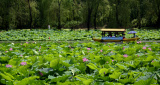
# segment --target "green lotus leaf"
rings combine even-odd
[[[59,63],[59,59],[57,59],[59,58],[55,59],[50,62],[50,66],[51,68],[56,69]]]
[[[0,73],[1,76],[5,79],[9,81],[13,81],[11,77],[9,76],[11,75],[6,74],[8,75],[6,75],[2,73]]]
[[[90,63],[86,65],[88,66],[88,67],[93,70],[98,69],[97,66],[92,63]]]
[[[119,77],[122,73],[120,72],[116,72],[116,71],[108,76],[113,79],[118,79]]]
[[[115,64],[117,66],[121,69],[123,70],[127,70],[127,67],[121,64],[117,64],[119,63]]]
[[[103,76],[108,73],[108,69],[104,68],[103,68],[101,69],[100,69],[99,73],[102,77]]]

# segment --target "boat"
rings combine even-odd
[[[141,38],[138,38],[135,34],[136,33],[138,32],[132,31],[131,31],[127,34],[134,34],[134,38],[133,36],[133,38],[125,38],[125,34],[123,34],[127,31],[124,29],[101,29],[102,33],[102,38],[101,39],[95,38],[91,38],[95,41],[102,42],[116,42],[129,41],[136,41]],[[108,31],[108,35],[106,37],[105,35]],[[114,37],[113,35],[114,32]]]

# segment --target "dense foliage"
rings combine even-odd
[[[0,32],[0,39],[1,41],[6,40],[26,40],[24,41],[30,40],[28,41],[37,40],[45,40],[43,41],[47,40],[60,41],[70,41],[74,40],[75,42],[75,40],[90,41],[92,40],[92,37],[101,39],[102,35],[101,37],[101,31],[97,30],[98,31],[90,30],[89,32],[84,30],[74,30],[76,31],[64,30],[59,31],[57,30],[12,30],[8,31],[4,31]],[[160,30],[147,30],[143,29],[145,30],[136,30],[137,34],[141,41],[142,40],[160,40]],[[129,31],[128,29],[125,34],[126,34],[126,38],[130,38],[133,37],[133,34],[127,34]]]
[[[51,25],[51,27],[55,27],[59,29],[64,28],[74,28],[85,27],[89,28],[92,27],[96,28],[97,27],[101,27],[105,25],[107,25],[107,27],[133,27],[150,26],[154,26],[159,27],[160,25],[160,0],[1,0],[0,3],[0,28],[3,29],[12,29],[16,28],[20,29],[25,28],[47,28],[47,25]]]
[[[70,85],[74,84],[79,85],[103,85],[101,84],[110,85],[128,85],[126,84],[133,85],[160,85],[160,44],[156,43],[149,43],[133,42],[126,44],[119,44],[117,45],[113,43],[104,44],[102,43],[83,43],[79,44],[78,42],[72,43],[68,43],[64,42],[60,43],[39,43],[33,42],[29,43],[27,42],[25,43],[8,43],[10,44],[2,43],[0,45],[0,84],[15,85],[47,85],[51,84],[64,85]]]

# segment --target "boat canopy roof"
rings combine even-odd
[[[116,29],[111,28],[107,29],[101,29],[102,33],[103,31],[106,32],[125,32],[125,29]]]

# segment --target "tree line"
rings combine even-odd
[[[97,27],[101,27],[105,25],[108,27],[119,28],[124,27],[122,28],[137,27],[139,28],[144,27],[160,27],[160,0],[0,0],[0,29],[6,29],[4,30],[15,29],[21,29],[28,28],[32,29],[41,28],[45,28],[49,25],[58,29],[66,28],[70,28],[72,29],[81,27],[90,29],[91,27],[97,29]]]

